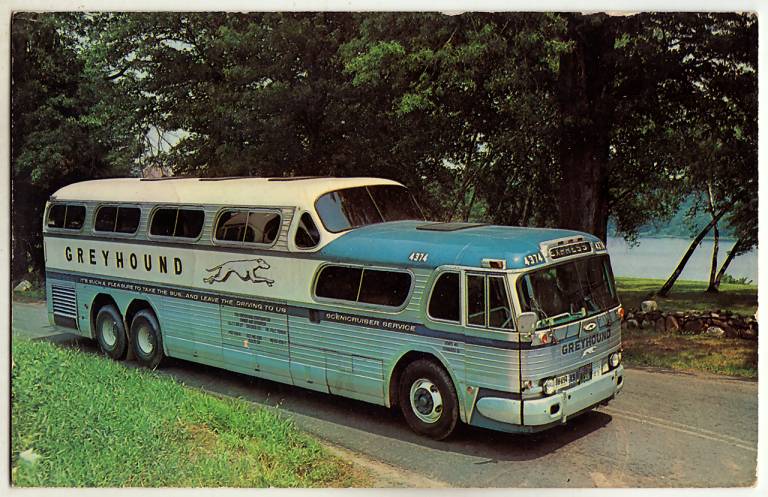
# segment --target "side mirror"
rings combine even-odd
[[[517,319],[518,327],[518,331],[523,334],[532,334],[536,328],[539,318],[537,313],[532,311],[524,312],[519,315]]]

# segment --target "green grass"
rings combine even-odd
[[[369,475],[331,455],[314,439],[298,430],[292,421],[267,408],[257,408],[240,399],[221,399],[186,387],[172,379],[145,370],[131,369],[101,357],[47,343],[14,339],[12,347],[12,482],[17,486],[174,487],[342,487],[367,485]],[[31,465],[20,458],[20,453],[29,449],[42,457]]]
[[[667,297],[654,297],[662,311],[683,311],[692,310],[707,311],[721,309],[744,315],[754,315],[757,308],[757,285],[722,284],[718,293],[711,294],[705,293],[707,282],[678,280]],[[642,301],[647,299],[650,294],[659,290],[664,283],[664,279],[616,278],[619,295],[623,305],[627,308],[639,308]]]
[[[718,338],[699,335],[679,335],[664,333],[659,333],[652,329],[641,329],[623,331],[622,337],[623,355],[627,364],[632,365],[689,371],[697,371],[748,378],[758,378],[757,341],[751,340]]]

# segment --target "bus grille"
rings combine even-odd
[[[52,285],[52,302],[54,314],[66,317],[73,319],[77,319],[77,301],[75,288]]]

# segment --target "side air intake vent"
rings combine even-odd
[[[55,285],[52,285],[52,301],[54,317],[59,316],[65,318],[68,323],[70,320],[76,323],[77,317],[77,301],[75,287],[67,287]]]

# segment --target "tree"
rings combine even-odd
[[[44,205],[51,193],[60,187],[73,182],[89,178],[128,174],[140,150],[135,141],[136,137],[120,125],[113,112],[102,102],[110,90],[102,81],[89,74],[76,30],[82,18],[77,14],[50,14],[20,13],[13,16],[12,25],[11,157],[12,171],[12,279],[17,279],[43,266],[41,226]]]

